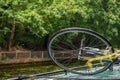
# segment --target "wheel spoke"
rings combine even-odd
[[[107,47],[111,46],[108,42],[107,40],[102,37],[97,33],[92,31],[81,29],[70,29],[66,30],[66,29],[61,31],[57,33],[53,36],[52,37],[50,40],[48,50],[51,58],[56,64],[62,68],[72,72],[74,73],[81,74],[95,74],[97,72],[101,72],[108,68],[110,63],[105,63],[101,64],[100,61],[93,61],[91,65],[92,66],[92,70],[88,64],[87,63],[88,60],[96,57],[98,53],[101,54],[99,53],[103,54],[102,52],[102,51],[107,49]],[[111,54],[111,52],[109,51],[106,53]],[[105,55],[101,55],[103,56]]]

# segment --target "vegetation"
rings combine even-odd
[[[33,63],[19,64],[8,64],[0,65],[0,78],[1,80],[5,80],[9,78],[14,78],[20,76],[25,76],[29,75],[38,74],[40,73],[52,71],[59,70],[60,68],[52,63],[48,62],[35,62]]]
[[[119,43],[120,39],[119,37],[120,33],[120,1],[118,0],[96,0],[98,1],[92,0],[44,0],[36,0],[38,1],[32,0],[0,0],[0,49],[3,50],[12,50],[13,48],[17,49],[22,48],[20,47],[35,50],[42,50],[46,49],[46,44],[48,40],[49,37],[55,32],[61,29],[69,27],[78,27],[87,28],[95,30],[99,32],[103,35],[110,40],[115,47],[119,47]]]
[[[120,40],[119,35],[120,37],[120,0],[0,0],[0,51],[2,50],[6,50],[10,51],[18,49],[40,50],[46,50],[48,38],[54,33],[59,30],[65,28],[71,27],[75,27],[86,28],[94,30],[100,33],[104,36],[109,40],[110,40],[114,47],[118,47],[120,48],[119,42]],[[1,65],[0,66],[0,79],[4,80],[10,77],[14,77],[20,75],[26,75],[51,71],[52,70],[56,70],[60,68],[50,64],[48,65],[50,66],[37,63],[28,63],[28,66],[27,64]]]

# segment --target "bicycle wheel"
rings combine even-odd
[[[112,62],[103,62],[101,65],[101,63],[96,61],[92,63],[92,68],[91,68],[87,65],[86,64],[88,60],[94,58],[98,56],[103,56],[108,55],[112,53],[114,51],[112,47],[109,51],[108,48],[112,46],[111,45],[109,41],[102,36],[96,32],[88,29],[80,28],[68,28],[61,30],[55,33],[50,39],[48,43],[48,49],[49,55],[54,62],[60,67],[63,68],[63,69],[76,74],[89,75],[96,74],[106,70],[108,68],[109,68]],[[105,54],[102,52],[107,51],[107,54],[105,52]]]

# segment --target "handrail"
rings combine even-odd
[[[54,74],[64,72],[65,74],[66,75],[67,75],[67,71],[65,70],[60,70],[56,71],[48,72],[37,74],[26,76],[20,76],[15,78],[11,78],[7,80],[21,80],[30,78],[39,77],[41,76],[42,77],[45,75]]]

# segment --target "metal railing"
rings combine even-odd
[[[7,80],[22,80],[32,78],[54,78],[46,75],[51,75],[49,74],[53,75],[54,74],[65,73],[63,74],[67,75],[67,71],[65,70],[60,70],[56,71],[48,72],[37,74],[26,76],[20,76],[15,78],[11,78]]]
[[[29,61],[27,62],[32,61],[41,61],[50,60],[49,56],[47,51],[23,51],[19,52],[13,51],[9,52],[5,51],[6,52],[0,52],[0,63],[16,63],[23,62],[27,61],[25,62]]]
[[[22,51],[18,52],[14,51],[9,52],[5,51],[4,52],[0,52],[0,63],[18,63],[29,62],[33,61],[31,62],[36,61],[46,61],[50,60],[50,58],[47,51]],[[64,58],[73,53],[75,54],[76,52],[73,50],[70,50],[66,51],[55,51],[56,54],[54,55],[59,58],[62,57],[63,58],[64,56]]]

